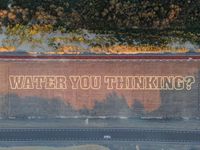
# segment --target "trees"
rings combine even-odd
[[[136,116],[137,116],[141,117],[145,115],[145,112],[143,104],[138,100],[134,100],[136,101],[134,102],[131,109],[133,117]]]
[[[7,9],[8,13],[14,13],[10,16],[16,16],[14,17],[7,17],[7,21],[10,21],[9,24],[12,24],[14,19],[19,21],[14,21],[14,23],[23,23],[28,24],[32,23],[45,24],[52,24],[57,27],[61,26],[69,28],[106,29],[123,29],[146,28],[184,28],[197,27],[200,22],[200,3],[198,0],[190,1],[168,0],[164,1],[160,0],[140,0],[142,1],[134,0],[68,0],[42,0],[44,1],[36,0],[12,0],[12,7],[10,8],[7,7],[10,1],[6,0],[2,0],[0,3],[0,9]],[[29,21],[25,20],[28,19]],[[5,19],[4,22],[5,25]]]
[[[177,119],[186,117],[187,118],[198,118],[200,115],[199,111],[198,94],[199,87],[198,82],[196,82],[190,91],[185,90],[179,91],[175,90],[169,91],[161,91],[160,95],[161,97],[161,105],[159,109],[147,115],[154,117],[162,117],[168,119],[168,118]],[[198,79],[200,77],[200,73],[198,73],[197,76]]]
[[[67,104],[62,101],[63,100],[55,99],[46,99],[38,97],[25,97],[23,98],[18,96],[14,94],[9,94],[11,95],[5,95],[5,97],[0,99],[1,104],[1,108],[0,113],[2,118],[7,118],[11,117],[20,118],[26,119],[30,117],[37,118],[55,118],[65,116],[73,117],[73,116],[77,115],[78,112],[72,108],[70,104]]]
[[[106,97],[105,101],[101,102],[97,102],[95,103],[95,107],[92,109],[91,114],[93,116],[99,116],[114,117],[118,117],[122,116],[129,117],[131,115],[130,110],[126,101],[124,98],[119,96],[115,93],[111,93]]]

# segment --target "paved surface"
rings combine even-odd
[[[11,120],[13,119],[8,120],[0,119],[0,129],[8,129],[6,128],[13,129],[17,129],[22,128],[20,129],[33,128],[43,129],[50,128],[80,128],[125,128],[123,127],[130,128],[134,128],[153,129],[151,130],[157,129],[184,130],[200,130],[200,120],[191,120],[193,119],[187,120],[155,120],[157,119],[152,120],[148,120],[136,118],[129,118],[125,119],[115,118],[93,118],[91,117],[87,119],[85,118],[76,118],[56,119],[20,119],[22,120],[16,119]]]
[[[106,140],[115,141],[147,141],[168,142],[189,142],[200,143],[200,131],[187,131],[165,130],[142,130],[144,129],[122,128],[75,128],[73,129],[0,129],[0,141],[70,141],[74,140],[79,141],[102,141]]]

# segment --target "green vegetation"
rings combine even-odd
[[[48,48],[56,50],[69,46],[69,49],[96,49],[91,51],[102,51],[98,49],[104,49],[104,52],[110,52],[109,47],[118,46],[141,46],[142,51],[147,48],[150,52],[152,48],[160,51],[168,49],[175,53],[176,50],[183,49],[187,51],[194,50],[199,52],[200,38],[200,1],[196,0],[167,0],[165,1],[159,0],[89,0],[30,0],[0,0],[0,27],[2,31],[7,37],[2,40],[3,46],[11,46],[18,47],[23,43],[32,43],[33,47],[46,42]],[[55,36],[47,36],[46,34],[56,33],[60,32]],[[85,37],[85,32],[87,32],[86,36],[94,35],[89,39]]]
[[[44,1],[36,0],[15,0],[10,4],[12,7],[8,9],[9,4],[8,0],[2,0],[0,6],[1,12],[0,16],[2,24],[14,24],[19,23],[28,24],[32,23],[43,24],[52,24],[56,27],[61,26],[66,27],[72,29],[78,28],[97,29],[123,29],[146,28],[157,28],[161,29],[166,28],[179,28],[183,29],[190,28],[199,28],[200,18],[200,1],[196,0],[181,0],[183,1],[175,0],[168,0],[164,1],[160,0],[104,0],[101,1],[97,0],[42,0]]]

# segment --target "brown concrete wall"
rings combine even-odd
[[[92,111],[98,107],[98,105],[106,103],[111,100],[113,103],[118,100],[127,103],[127,109],[129,109],[133,112],[137,111],[137,105],[133,104],[139,104],[138,109],[143,109],[145,115],[160,116],[166,116],[174,111],[178,111],[176,116],[194,116],[198,115],[199,103],[198,95],[199,73],[199,61],[175,60],[155,60],[151,59],[141,60],[110,60],[91,59],[87,60],[18,60],[12,61],[0,60],[0,84],[1,114],[11,113],[6,110],[2,113],[4,105],[10,107],[9,101],[13,102],[15,98],[29,101],[31,96],[31,98],[42,99],[48,103],[54,101],[54,99],[62,101],[63,105],[69,106],[75,111],[85,110]],[[117,89],[117,86],[121,85],[118,81],[112,83],[114,89],[109,89],[109,86],[105,79],[106,76],[113,76],[115,79],[120,76],[125,77],[131,76],[150,77],[150,76],[157,77],[171,76],[172,77],[184,77],[183,89],[163,89],[159,86],[161,88],[151,87],[151,86],[156,84],[148,84],[145,89],[134,88],[130,89],[130,83],[127,79],[127,83],[122,83],[122,87],[123,89]],[[25,83],[21,88],[14,89],[11,84],[15,83],[13,79],[20,76],[29,78],[23,78]],[[87,77],[101,77],[100,83],[96,83],[96,88],[88,88]],[[120,106],[118,106],[112,105],[108,105],[99,107],[112,116],[111,110],[116,109],[120,111]],[[191,85],[191,89],[187,89],[187,84],[186,78],[192,76],[195,80]],[[74,84],[70,78],[70,77],[80,76],[83,80],[76,83],[80,83],[75,90],[75,80],[79,78],[74,78]],[[37,82],[30,83],[35,76],[42,76],[40,87]],[[106,115],[98,110],[92,113],[94,115]],[[95,87],[95,81],[90,80],[90,85]],[[57,77],[57,83],[53,77]],[[56,109],[62,109],[61,105]],[[17,103],[13,103],[13,105],[18,105]],[[11,114],[14,115],[15,111]],[[66,84],[62,84],[64,81]],[[125,107],[121,109],[126,109]]]

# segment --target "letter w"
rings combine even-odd
[[[9,76],[9,80],[11,89],[22,89],[23,85],[24,77],[22,76]]]

